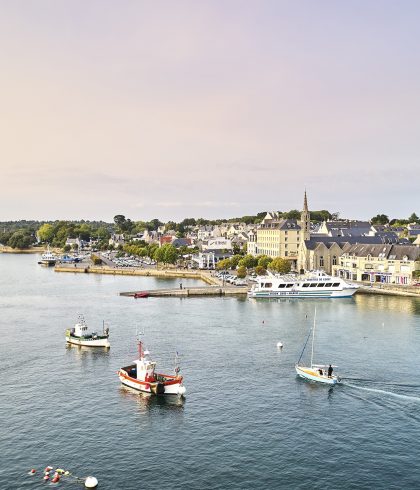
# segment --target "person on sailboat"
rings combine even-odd
[[[328,368],[328,377],[331,378],[332,376],[333,369],[331,365],[331,363]]]

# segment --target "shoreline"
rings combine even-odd
[[[74,267],[60,265],[53,268],[55,272],[61,272],[86,273],[101,274],[122,275],[133,276],[167,278],[188,278],[201,280],[210,286],[215,286],[222,287],[221,283],[218,279],[207,272],[201,271],[195,271],[175,269],[131,269],[127,268],[121,269],[115,268],[111,268],[107,266],[94,266],[90,265],[85,267],[82,266]],[[371,294],[393,296],[420,298],[420,288],[410,287],[407,286],[407,290],[396,289],[396,286],[380,287],[370,287],[365,284],[359,284],[360,288],[355,294]],[[244,294],[240,293],[238,288],[238,294]]]

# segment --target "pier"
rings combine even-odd
[[[143,294],[148,297],[183,297],[206,296],[235,296],[240,295],[245,296],[247,295],[248,287],[241,287],[233,286],[229,287],[217,286],[208,286],[206,287],[188,287],[184,288],[160,289],[125,292],[121,292],[120,296],[134,297]]]

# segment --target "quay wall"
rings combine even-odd
[[[77,267],[66,265],[58,265],[53,269],[57,272],[89,273],[100,274],[124,275],[131,276],[156,277],[165,278],[179,278],[196,279],[201,280],[210,285],[219,285],[219,281],[214,277],[209,274],[203,272],[175,269],[141,269],[119,268],[115,268],[104,266],[92,266],[92,265],[84,267],[79,265]]]
[[[374,294],[389,295],[411,297],[415,297],[420,298],[420,287],[416,286],[411,286],[388,284],[373,284],[366,282],[361,283],[361,282],[352,281],[360,286],[360,288],[356,294]]]

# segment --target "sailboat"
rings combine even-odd
[[[296,372],[299,376],[305,379],[322,383],[333,385],[338,383],[342,380],[337,376],[332,374],[332,368],[338,367],[334,365],[322,365],[313,363],[314,349],[314,345],[316,321],[316,310],[315,308],[314,319],[314,323],[312,328],[312,332],[310,331],[303,348],[300,356],[295,366]],[[312,333],[311,361],[308,367],[300,365],[300,362],[304,353],[307,344],[311,334]],[[330,375],[327,374],[331,371]]]

